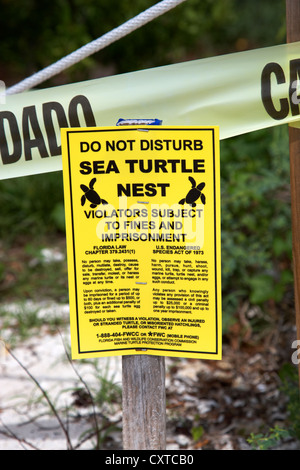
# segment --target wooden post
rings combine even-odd
[[[164,450],[166,446],[166,408],[165,385],[165,357],[145,355],[130,355],[122,357],[122,398],[123,420],[123,450]],[[147,124],[147,120],[137,119],[140,125]],[[128,121],[124,120],[120,125],[124,126],[128,125]]]
[[[165,387],[165,361],[163,357],[144,355],[131,355],[122,357],[123,403],[123,450],[164,450],[166,446],[166,410]]]
[[[293,246],[294,279],[295,301],[296,320],[297,330],[297,339],[300,340],[300,129],[289,126],[290,170],[291,198],[292,222]],[[287,43],[300,41],[300,0],[286,0],[286,13]],[[300,363],[299,365],[299,387],[300,385]]]

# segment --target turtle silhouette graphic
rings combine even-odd
[[[202,204],[206,204],[206,200],[205,196],[202,192],[203,188],[205,187],[205,183],[203,182],[199,184],[196,187],[196,182],[193,177],[188,178],[192,185],[192,189],[187,193],[186,197],[180,200],[178,204],[182,204],[186,203],[189,204],[193,207],[197,206],[196,205],[196,202],[200,196]]]
[[[100,197],[100,196],[94,189],[94,185],[96,181],[96,178],[93,178],[90,182],[88,188],[86,185],[82,184],[80,186],[84,193],[81,198],[81,205],[83,206],[87,200],[91,203],[89,207],[94,208],[101,204],[108,204],[108,202]]]

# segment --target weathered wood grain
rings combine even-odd
[[[166,445],[166,409],[165,386],[165,362],[164,357],[151,356],[147,355],[131,355],[122,357],[122,395],[123,417],[123,450],[164,450]]]

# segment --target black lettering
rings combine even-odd
[[[106,173],[114,172],[116,173],[120,173],[120,172],[115,161],[114,160],[110,160],[108,163],[106,171]]]
[[[127,145],[126,141],[121,140],[116,142],[117,150],[122,151],[126,150],[127,146]]]
[[[163,149],[163,145],[162,140],[158,139],[156,140],[155,141],[155,150],[161,150]]]
[[[80,151],[83,152],[87,152],[89,149],[89,144],[86,142],[80,142]]]
[[[106,148],[107,152],[109,150],[115,151],[115,141],[109,142],[110,141],[106,141]]]
[[[22,153],[22,145],[20,133],[18,127],[17,120],[15,116],[12,112],[8,111],[2,111],[0,114],[0,147],[3,164],[8,164],[17,162],[20,158]],[[8,124],[10,132],[13,145],[12,151],[10,153],[5,131],[5,121]]]
[[[176,167],[179,162],[180,164],[180,160],[172,159],[173,160],[168,160],[168,163],[172,164],[171,165],[171,172],[175,173],[176,171]]]
[[[82,109],[85,122],[84,124],[89,127],[95,127],[96,123],[91,106],[89,100],[85,96],[81,95],[76,95],[71,101],[69,105],[69,110],[68,110],[70,126],[73,127],[81,127],[79,119],[78,110],[78,106],[80,105]]]
[[[166,144],[166,150],[169,150],[169,145],[171,141],[171,139],[165,139],[164,141]]]
[[[154,161],[155,163],[155,172],[159,172],[161,169],[161,171],[166,173],[168,172],[166,168],[167,161],[165,160],[156,160]]]
[[[289,104],[287,98],[280,98],[279,102],[280,104],[280,108],[281,109],[277,110],[274,105],[271,94],[271,75],[275,73],[277,84],[285,83],[284,71],[278,63],[273,62],[266,64],[262,72],[261,79],[261,95],[263,104],[267,112],[273,119],[278,120],[284,119],[288,115],[289,111]]]
[[[146,196],[151,197],[156,195],[157,194],[156,185],[153,183],[149,183],[145,185],[145,190],[146,188],[145,194]]]
[[[68,127],[67,119],[63,107],[60,103],[56,102],[45,102],[42,107],[43,117],[44,123],[48,139],[50,153],[52,157],[53,156],[61,155],[61,145],[58,144],[57,137],[54,126],[53,119],[53,113],[55,113],[59,128],[63,128]]]
[[[140,162],[140,171],[144,173],[148,173],[152,171],[152,160],[147,160],[147,164],[146,166],[146,161],[142,160]]]
[[[83,168],[80,171],[81,174],[90,174],[92,171],[91,167],[91,163],[88,161],[82,161],[80,164],[80,168]]]
[[[128,182],[126,185],[126,189],[122,184],[118,184],[117,187],[117,193],[118,197],[122,196],[123,193],[126,196],[130,196],[131,194],[130,185]]]
[[[157,195],[157,188],[161,188],[161,196],[166,196],[166,188],[171,186],[167,183],[157,183],[159,184],[151,183],[147,183],[145,186],[145,193],[144,191],[144,187],[143,183],[135,183],[131,184],[127,182],[125,186],[121,184],[117,184],[117,190],[118,198],[124,194],[126,196],[140,197],[145,195],[149,197]]]
[[[39,123],[35,105],[29,106],[23,108],[22,121],[22,133],[19,129],[16,117],[12,112],[8,111],[0,112],[0,151],[3,164],[8,164],[17,162],[22,157],[22,142],[24,145],[24,154],[26,162],[33,159],[32,152],[36,147],[42,158],[53,156],[61,155],[61,145],[58,130],[69,126],[67,117],[63,107],[60,103],[53,101],[42,104],[42,111],[44,127],[43,132]],[[83,126],[96,126],[96,123],[91,106],[87,98],[81,94],[73,98],[69,105],[68,115],[71,127],[80,127],[79,111],[79,107],[81,107]],[[85,175],[91,172],[91,168],[83,164],[82,171]],[[101,147],[99,143],[93,143],[92,151],[99,151]],[[81,145],[81,151],[88,151]],[[47,141],[49,145],[49,152],[46,146]],[[113,171],[113,164],[110,170]],[[46,141],[45,135],[48,136]],[[11,138],[7,138],[9,134]]]
[[[144,195],[143,188],[143,184],[141,183],[133,183],[132,186],[132,190],[133,196],[142,196]]]
[[[101,150],[101,145],[99,141],[93,141],[91,144],[91,149],[93,152],[97,152]]]
[[[166,196],[166,188],[171,186],[169,185],[171,184],[165,183],[159,183],[158,182],[157,187],[160,187],[161,189],[161,196]]]
[[[182,142],[183,141],[179,140],[176,146],[176,140],[173,140],[173,149],[177,151],[181,150],[182,146]]]
[[[140,149],[143,150],[148,150],[150,146],[150,143],[146,140],[141,140],[140,143]]]
[[[192,172],[192,169],[187,168],[187,164],[186,160],[182,160],[181,163],[181,170],[183,173]]]
[[[105,173],[104,166],[104,161],[94,161],[93,164],[93,170],[94,174],[103,174]]]
[[[49,157],[49,155],[44,142],[43,135],[38,122],[35,106],[28,106],[23,109],[22,124],[23,136],[24,142],[24,146],[25,160],[32,160],[32,148],[37,147],[42,158]],[[30,127],[35,137],[34,139],[31,139],[31,134]]]
[[[203,144],[202,140],[195,140],[194,143],[194,150],[202,150],[203,148]]]
[[[189,150],[193,150],[192,145],[192,141],[190,140],[185,140],[183,141],[184,147],[183,149],[186,150],[188,148]]]
[[[122,151],[126,150],[129,145],[129,150],[133,150],[133,142],[134,144],[135,140],[129,140],[123,141],[125,140],[118,140],[120,141],[115,141],[109,142],[111,141],[106,141],[106,149],[107,151],[111,150],[114,151],[117,149],[118,151]]]
[[[95,174],[103,174],[113,172],[118,173],[120,172],[115,161],[114,160],[110,160],[107,164],[106,170],[105,167],[105,161],[91,161],[93,162],[86,161],[82,161],[80,164],[80,169],[81,167],[80,173],[83,174],[89,174],[93,172]]]
[[[195,173],[197,172],[197,173],[199,172],[200,174],[200,172],[204,173],[205,172],[204,165],[204,160],[202,159],[200,160],[194,160],[193,164],[193,168]]]
[[[134,164],[139,162],[137,161],[139,160],[125,160],[125,163],[129,164],[129,171],[130,173],[134,173]]]

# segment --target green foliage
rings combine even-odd
[[[287,398],[287,405],[288,419],[285,428],[277,426],[271,428],[267,434],[261,434],[263,433],[255,434],[253,432],[247,440],[254,450],[268,450],[281,443],[285,439],[293,438],[300,439],[300,401],[298,375],[298,371],[296,367],[290,363],[286,363],[280,370],[279,375],[282,383],[280,388]]]
[[[63,185],[61,172],[55,172],[0,181],[0,204],[1,208],[0,217],[0,238],[4,241],[12,241],[18,235],[26,235],[38,237],[43,234],[59,230],[64,231]]]
[[[296,367],[290,363],[284,365],[281,369],[279,375],[282,382],[281,389],[287,398],[287,408],[289,419],[290,434],[300,440],[300,405],[299,382],[299,377],[297,367]]]
[[[116,373],[112,374],[111,371],[114,370],[114,366],[109,362],[114,360],[112,359],[106,363],[105,367],[103,367],[103,363],[99,363],[99,361],[91,359],[87,359],[83,361],[83,362],[92,366],[95,370],[95,376],[98,382],[97,389],[94,395],[94,400],[95,404],[101,408],[105,404],[109,404],[112,406],[117,403],[121,403],[122,395],[122,391],[119,383],[115,381],[116,377]]]
[[[289,437],[289,432],[283,429],[278,426],[274,426],[276,427],[270,429],[269,433],[267,435],[259,434],[255,435],[253,432],[248,440],[249,444],[251,445],[254,450],[266,450],[270,449],[278,444],[283,439]]]
[[[199,426],[192,427],[191,431],[192,437],[195,442],[199,441],[202,437],[204,433],[204,429],[203,426],[199,425]]]
[[[162,65],[191,58],[197,58],[283,42],[284,6],[282,0],[264,0],[260,6],[260,21],[256,22],[257,14],[257,5],[250,0],[190,0],[172,10],[68,70],[59,79],[55,78],[51,83],[57,84],[67,80],[79,80],[110,73],[120,73]],[[136,0],[132,2],[121,2],[117,0],[46,0],[42,2],[37,0],[0,0],[0,35],[1,47],[0,54],[1,78],[6,82],[11,79],[5,75],[25,77],[56,61],[89,42],[112,30],[156,3],[152,0]]]
[[[232,302],[228,302],[226,297],[232,298],[235,294],[249,299],[251,303],[261,305],[271,299],[277,302],[281,300],[287,288],[292,282],[291,255],[292,245],[289,185],[289,175],[288,134],[286,125],[255,132],[221,142],[221,205],[222,227],[222,284],[225,297],[224,306],[232,307]]]
[[[11,346],[14,347],[23,341],[38,335],[43,327],[47,327],[47,331],[56,333],[58,329],[65,324],[65,320],[57,316],[41,317],[39,313],[40,309],[38,306],[29,306],[20,302],[13,310],[8,310],[5,306],[1,306],[0,311],[0,316],[1,332],[2,338],[5,337],[5,341]]]
[[[101,406],[106,403],[113,403],[120,402],[121,400],[121,387],[105,377],[101,376],[98,377],[100,384],[100,386],[98,391],[96,394],[95,399],[95,403]]]

